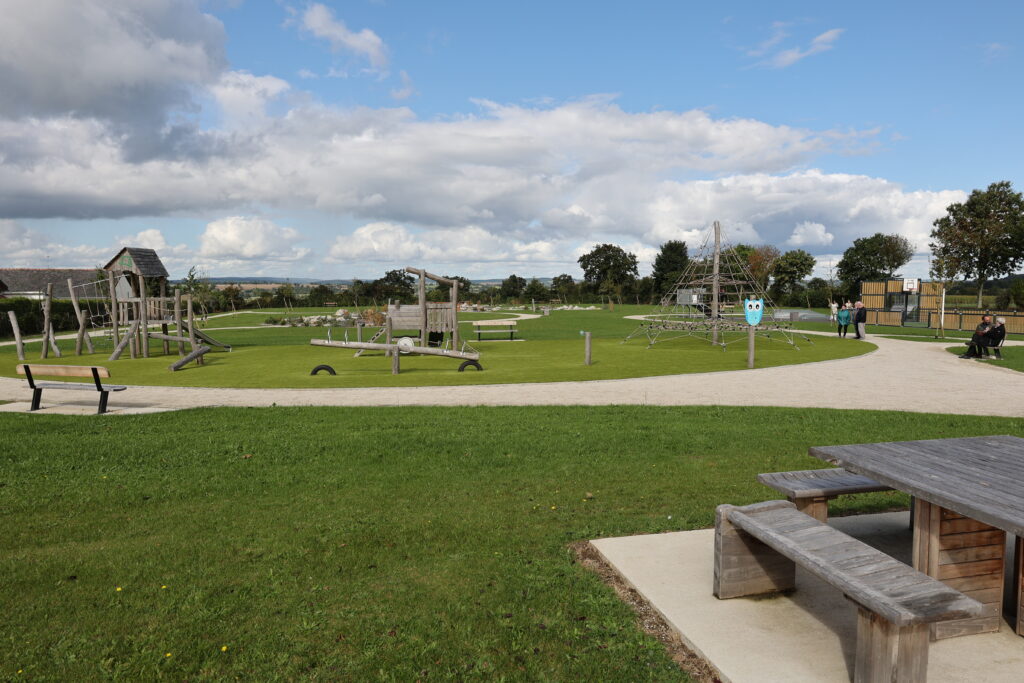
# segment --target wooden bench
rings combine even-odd
[[[757,478],[759,482],[785,495],[789,501],[794,503],[799,510],[823,522],[827,522],[829,500],[839,495],[892,490],[891,488],[867,477],[849,472],[841,468],[828,468],[825,469],[758,474]]]
[[[106,412],[109,392],[126,390],[127,386],[111,385],[102,385],[101,378],[110,378],[109,371],[106,367],[59,365],[19,364],[17,368],[17,373],[26,376],[29,386],[34,391],[30,411],[35,411],[39,409],[43,389],[76,390],[94,390],[99,392],[100,396],[97,414],[102,414]],[[65,382],[36,382],[34,376],[41,376],[64,377],[92,377],[94,384]]]
[[[518,320],[501,320],[497,321],[489,320],[481,321],[470,321],[477,333],[478,341],[482,341],[481,333],[503,333],[508,332],[510,341],[515,339],[514,338]],[[501,328],[499,329],[480,329],[482,328]]]
[[[878,550],[799,511],[791,501],[770,501],[742,507],[721,504],[716,510],[714,569],[714,596],[724,599],[795,589],[795,564],[840,590],[858,609],[854,682],[926,681],[930,623],[981,615],[982,604]]]

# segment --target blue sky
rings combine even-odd
[[[108,259],[121,243],[155,247],[176,276],[194,264],[217,276],[376,277],[389,268],[413,265],[475,277],[580,275],[575,259],[598,242],[615,242],[638,254],[643,273],[665,239],[685,239],[695,247],[711,220],[722,220],[731,240],[807,249],[819,259],[819,274],[857,238],[879,231],[905,234],[920,250],[905,275],[926,275],[928,231],[945,206],[992,182],[1009,179],[1019,191],[1024,144],[1019,133],[1022,3],[842,3],[544,2],[319,2],[150,0],[129,6],[112,0],[44,0],[14,8],[0,28],[0,189],[0,266],[91,266]]]

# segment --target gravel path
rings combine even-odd
[[[944,350],[946,344],[905,341],[874,336],[869,339],[879,347],[876,351],[855,358],[762,369],[598,381],[441,387],[331,389],[252,389],[137,387],[110,396],[111,412],[119,415],[213,406],[272,406],[541,405],[737,405],[851,408],[1024,417],[1024,374],[979,361],[961,360]],[[44,392],[43,413],[88,414],[95,411],[96,397],[86,392]],[[23,380],[0,378],[0,399],[16,402],[0,406],[0,412],[26,412],[30,395]]]

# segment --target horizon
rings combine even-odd
[[[920,8],[876,2],[833,7],[801,1],[780,7],[740,1],[709,7],[658,1],[639,7],[572,2],[426,6],[407,0],[366,0],[356,3],[153,0],[144,7],[93,0],[44,0],[8,10],[0,34],[0,151],[0,267],[92,267],[126,244],[156,249],[174,278],[195,266],[208,272],[251,272],[257,277],[366,280],[410,263],[479,280],[583,275],[575,259],[601,242],[616,244],[638,256],[641,276],[648,275],[660,244],[680,238],[695,252],[712,222],[719,219],[729,242],[805,249],[818,260],[813,276],[823,276],[855,239],[878,232],[905,235],[917,250],[902,274],[927,279],[930,224],[971,191],[1005,179],[1020,191],[1024,140],[1015,132],[1024,94],[1012,85],[1024,64],[1018,33],[1024,5],[1002,0],[975,9],[943,1]],[[977,97],[948,98],[949,90],[968,85]]]

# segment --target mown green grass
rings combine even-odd
[[[1024,372],[1024,348],[1013,346],[1011,347],[1002,347],[1000,350],[1002,356],[1001,360],[992,359],[986,360],[973,359],[977,362],[989,364],[1014,370],[1020,372]],[[963,345],[947,347],[947,351],[958,356],[964,354],[967,347]]]
[[[469,680],[683,680],[658,643],[639,632],[632,614],[601,581],[575,564],[567,544],[587,539],[708,527],[718,503],[745,504],[775,496],[754,481],[758,472],[821,466],[804,454],[811,445],[993,434],[1024,435],[1024,420],[885,412],[713,407],[637,407],[208,409],[146,416],[72,417],[0,413],[0,456],[0,595],[6,611],[0,625],[0,678],[34,680]],[[832,513],[877,511],[907,504],[903,494],[880,493],[838,499]]]
[[[481,353],[482,371],[457,372],[460,360],[416,355],[401,356],[401,374],[391,375],[391,360],[379,352],[369,352],[356,359],[352,350],[310,346],[310,338],[326,339],[326,328],[307,328],[215,329],[215,319],[206,328],[215,339],[233,345],[231,353],[218,350],[207,354],[204,367],[192,366],[175,373],[167,368],[177,357],[162,356],[161,343],[152,343],[153,357],[146,359],[107,361],[112,344],[104,339],[93,355],[73,356],[73,340],[61,340],[64,358],[46,360],[50,363],[103,365],[110,369],[115,382],[136,385],[196,386],[254,388],[332,388],[378,386],[389,387],[595,380],[742,369],[746,367],[745,338],[725,350],[693,337],[660,343],[649,349],[644,337],[621,343],[640,323],[622,318],[631,308],[618,306],[616,311],[555,311],[549,316],[518,322],[517,335],[526,341],[477,341],[469,323],[461,326],[463,338]],[[758,338],[755,366],[766,367],[850,357],[875,349],[873,344],[813,335],[811,343],[798,338],[799,350],[785,343]],[[14,376],[15,360],[13,347],[0,347],[0,375]],[[593,365],[584,366],[584,342],[579,331],[590,331],[593,335]],[[333,328],[331,338],[356,340],[354,328]],[[310,371],[319,364],[331,365],[339,374],[310,376]],[[39,344],[27,345],[28,358],[37,361]],[[471,316],[493,318],[503,316],[488,312]],[[648,307],[631,307],[648,313]],[[364,341],[373,333],[367,329]]]

